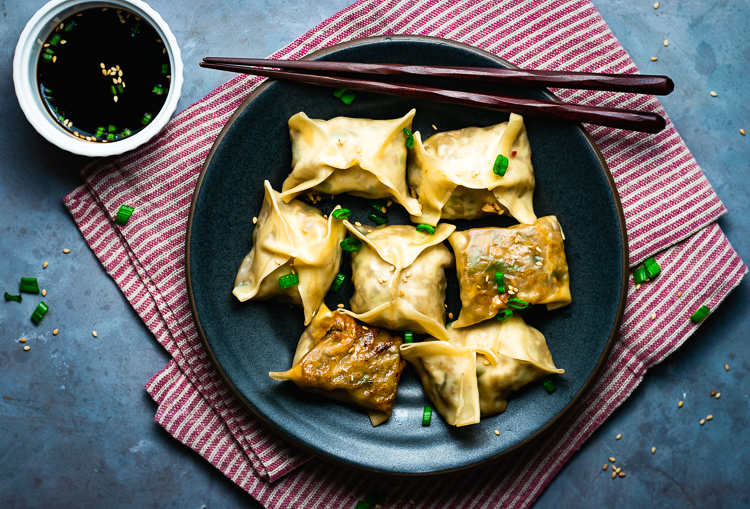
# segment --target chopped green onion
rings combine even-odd
[[[543,381],[543,385],[548,394],[553,394],[551,393],[555,392],[556,388],[553,382],[549,379],[546,379]]]
[[[369,207],[374,211],[378,213],[382,213],[385,214],[386,212],[386,203],[381,200],[377,200],[369,203]]]
[[[162,87],[158,86],[154,86],[153,91],[154,94],[159,95],[163,95],[164,91]]]
[[[336,219],[344,219],[350,216],[352,212],[348,209],[342,208],[343,209],[339,209],[335,210],[332,214],[332,217]]]
[[[354,100],[356,96],[353,92],[349,91],[347,91],[341,98],[342,101],[347,105],[348,105]]]
[[[407,137],[409,137],[413,136],[413,134],[407,127],[403,128],[403,132],[405,133]]]
[[[111,133],[107,135],[107,139],[110,140],[114,140],[115,138],[115,134],[111,134]]]
[[[504,277],[504,273],[502,272],[496,272],[495,275],[498,291],[500,293],[505,293]]]
[[[404,343],[413,343],[413,332],[411,331],[406,331],[404,334]]]
[[[345,88],[340,88],[333,92],[334,97],[341,99],[343,95],[347,92],[347,89]]]
[[[127,137],[131,135],[132,133],[130,129],[126,128],[122,130],[120,134],[123,137]]]
[[[48,306],[42,301],[41,301],[33,313],[31,319],[38,325],[41,320],[45,315],[48,310]]]
[[[162,64],[161,69],[161,73],[164,74],[168,74],[169,72],[169,64]]]
[[[112,85],[111,88],[112,95],[117,95],[117,93],[116,89],[114,85]]]
[[[702,305],[699,309],[692,314],[689,318],[693,323],[698,323],[704,319],[710,312],[710,308],[704,305]]]
[[[143,125],[148,125],[153,118],[153,115],[149,113],[144,113],[141,123]]]
[[[134,210],[134,208],[126,205],[121,205],[116,215],[115,220],[114,218],[115,223],[122,225],[126,225],[128,221]]]
[[[285,289],[299,284],[299,278],[297,273],[293,273],[282,276],[280,276],[278,280],[281,289]]]
[[[55,46],[57,46],[61,39],[61,37],[57,34],[56,34],[49,40],[49,44]]]
[[[633,271],[633,275],[635,284],[640,284],[649,280],[646,268],[641,266],[637,268]]]
[[[360,249],[363,243],[357,238],[349,237],[341,241],[340,245],[342,249],[348,252],[354,252]]]
[[[507,303],[510,307],[517,309],[524,309],[528,307],[529,303],[521,299],[515,297],[508,300]]]
[[[643,262],[644,268],[648,274],[650,280],[654,278],[661,272],[661,269],[653,256]]]
[[[100,126],[101,127],[98,127],[95,134],[97,137],[101,137],[104,134],[105,128]]]
[[[112,125],[109,125],[107,129],[108,132],[112,133],[116,132],[116,126]]]
[[[51,62],[52,60],[52,56],[46,53],[42,55],[43,60],[46,62]]]
[[[419,224],[416,228],[416,230],[421,232],[426,233],[431,235],[435,233],[435,228],[430,225],[426,224]]]
[[[408,137],[406,141],[406,145],[408,149],[412,149],[414,146],[414,140],[413,135],[412,137]]]
[[[504,309],[499,311],[496,317],[498,321],[503,321],[508,318],[509,318],[513,315],[513,311],[509,309]]]
[[[6,301],[11,301],[22,302],[22,297],[19,293],[19,295],[11,295],[7,292],[4,292],[4,297]]]
[[[45,49],[45,54],[52,55],[54,55],[54,51],[52,49],[48,48]]]
[[[38,283],[36,278],[31,278],[21,277],[19,292],[34,293],[38,294],[40,290],[39,289]]]
[[[504,176],[507,170],[509,162],[508,158],[501,154],[497,156],[497,157],[493,166],[493,172],[501,177]]]
[[[339,273],[335,278],[330,288],[330,291],[337,292],[339,291],[342,285],[346,278],[345,274]]]
[[[123,89],[122,84],[118,83],[116,86],[117,89],[120,94],[124,93],[124,87]]]
[[[354,509],[371,509],[372,507],[373,506],[369,503],[361,500],[356,503]]]
[[[71,31],[74,26],[76,26],[78,25],[74,22],[76,21],[71,21],[69,24],[64,27],[64,31],[69,32]]]
[[[133,37],[139,32],[140,24],[141,23],[136,23],[133,27],[131,31],[131,36]]]
[[[371,212],[368,216],[370,220],[378,225],[382,225],[388,222],[388,218],[384,214]]]
[[[425,426],[429,426],[431,422],[432,412],[432,408],[428,406],[426,406],[423,411],[422,425]]]

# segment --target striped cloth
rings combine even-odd
[[[638,291],[631,287],[619,340],[601,372],[580,402],[532,448],[522,449],[513,460],[472,472],[445,477],[437,487],[433,481],[405,480],[395,493],[393,483],[314,460],[276,436],[239,404],[215,372],[199,340],[189,308],[184,275],[184,244],[189,204],[202,163],[225,121],[262,79],[240,75],[176,116],[159,136],[141,148],[117,158],[97,161],[81,170],[86,184],[65,197],[65,203],[90,246],[159,342],[170,352],[174,359],[145,386],[158,405],[156,421],[179,440],[195,450],[268,508],[351,507],[369,491],[388,492],[387,508],[413,499],[418,507],[528,507],[567,460],[643,379],[646,370],[678,348],[697,327],[686,319],[701,303],[715,308],[739,282],[747,270],[715,222],[726,210],[669,120],[666,129],[656,136],[587,125],[607,160],[621,196],[626,219],[632,266],[655,253],[664,274]],[[618,73],[637,73],[636,67],[589,0],[360,0],[272,56],[295,60],[317,49],[352,39],[383,34],[420,34],[447,38],[480,47],[526,68]],[[654,97],[604,92],[563,90],[557,95],[568,102],[624,107],[666,114]],[[123,202],[137,207],[126,227],[115,226],[112,219]]]

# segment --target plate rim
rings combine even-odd
[[[276,80],[265,79],[235,110],[215,139],[199,173],[191,200],[188,218],[185,245],[185,269],[187,290],[191,313],[198,335],[212,365],[227,386],[243,405],[275,433],[286,441],[320,459],[348,469],[389,477],[422,478],[438,476],[475,469],[493,463],[534,442],[562,418],[581,398],[601,370],[612,350],[623,319],[626,304],[629,274],[629,249],[625,218],[620,198],[608,164],[589,133],[580,123],[574,123],[586,140],[600,164],[613,196],[620,229],[620,234],[623,251],[623,275],[621,283],[620,298],[616,318],[604,348],[594,368],[581,387],[565,407],[533,434],[508,449],[485,459],[459,467],[429,472],[414,473],[408,472],[389,472],[352,464],[330,456],[290,436],[258,412],[231,382],[227,377],[213,353],[204,334],[196,308],[192,286],[190,264],[190,245],[192,234],[192,224],[197,200],[203,180],[215,152],[226,134],[238,117],[256,97]],[[480,54],[508,68],[515,69],[519,67],[500,57],[480,48],[452,40],[422,35],[402,35],[390,34],[356,39],[322,48],[304,56],[300,60],[312,60],[342,49],[376,42],[397,41],[427,42],[447,45]],[[546,88],[541,91],[553,101],[563,102]]]

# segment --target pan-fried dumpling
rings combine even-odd
[[[481,416],[493,415],[505,411],[509,394],[532,382],[550,374],[564,373],[564,370],[556,368],[543,334],[533,327],[527,325],[517,312],[501,322],[495,320],[488,320],[470,327],[460,328],[449,328],[451,335],[451,342],[464,347],[479,346],[489,348],[497,357],[497,364],[487,357],[488,365],[481,356],[477,358],[476,370]]]
[[[416,110],[412,110],[400,119],[378,120],[337,117],[330,120],[309,119],[303,111],[289,118],[289,126],[292,145],[292,172],[283,184],[281,196],[287,202],[307,190],[332,195],[346,193],[365,198],[390,198],[403,205],[410,215],[420,215],[419,203],[410,194],[405,180],[407,153],[405,128],[409,129]]]
[[[406,362],[401,359],[399,348],[403,340],[382,329],[360,325],[350,316],[339,312],[331,313],[325,304],[321,304],[317,314],[300,339],[293,363],[293,367],[285,372],[270,372],[270,376],[279,381],[290,380],[308,392],[319,393],[336,400],[366,408],[374,427],[390,418],[395,401],[400,376]]]
[[[453,326],[457,328],[471,325],[496,316],[499,310],[508,308],[508,300],[512,298],[520,299],[530,304],[546,304],[549,310],[565,306],[571,302],[568,267],[565,254],[561,229],[555,215],[539,218],[533,225],[517,225],[507,228],[479,228],[453,233],[449,238],[455,254],[462,306],[460,316]],[[499,293],[495,273],[503,273],[505,293]]]
[[[438,133],[422,142],[420,133],[414,132],[414,147],[408,168],[408,182],[417,192],[422,214],[412,221],[436,225],[440,219],[473,219],[492,214],[509,214],[522,223],[531,224],[536,220],[532,200],[535,183],[530,146],[523,119],[520,115],[511,114],[509,121],[486,128],[469,127],[460,130]],[[500,153],[509,159],[508,167],[504,176],[493,173],[494,162]]]
[[[444,325],[445,310],[444,305],[446,287],[445,268],[453,267],[453,256],[443,242],[455,229],[454,225],[441,223],[432,235],[418,231],[415,227],[408,225],[394,225],[376,229],[365,234],[353,226],[347,221],[343,222],[353,235],[362,240],[362,247],[351,255],[355,293],[350,302],[352,316],[367,323],[393,330],[408,330],[418,333],[425,333],[445,341],[448,337]]]
[[[264,202],[253,233],[253,247],[242,263],[236,277],[233,293],[240,301],[275,298],[283,302],[303,306],[306,325],[309,324],[338,272],[341,258],[340,242],[345,238],[346,231],[341,222],[330,217],[326,220],[319,210],[298,200],[285,203],[266,180]],[[293,272],[298,275],[299,284],[284,289],[280,288],[279,278]]]

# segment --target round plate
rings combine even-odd
[[[271,380],[267,372],[289,369],[303,326],[302,310],[272,301],[238,302],[231,292],[237,270],[252,246],[253,216],[258,216],[264,196],[263,181],[268,179],[277,191],[291,170],[291,149],[287,120],[302,110],[312,118],[327,119],[340,116],[386,119],[401,117],[412,108],[417,109],[413,130],[420,130],[424,139],[435,132],[474,126],[487,126],[508,120],[508,113],[359,92],[348,107],[327,88],[268,80],[239,107],[215,142],[200,175],[191,206],[186,247],[188,289],[192,312],[201,338],[215,366],[232,390],[263,422],[300,447],[338,463],[382,473],[421,475],[455,471],[491,461],[525,444],[545,430],[574,403],[594,377],[609,352],[623,316],[627,284],[627,247],[624,218],[614,184],[602,156],[580,124],[532,117],[525,118],[536,179],[534,205],[537,216],[556,215],[565,231],[573,304],[549,313],[541,305],[523,312],[527,322],[544,333],[555,362],[566,373],[553,377],[558,390],[549,396],[540,383],[531,384],[511,397],[506,412],[462,428],[449,427],[436,413],[429,428],[421,425],[422,410],[429,402],[411,365],[404,370],[393,414],[389,421],[375,429],[361,410],[301,390],[294,383]],[[481,50],[447,40],[414,36],[389,36],[352,41],[313,53],[309,58],[325,60],[461,66],[512,67],[509,63]],[[355,211],[351,219],[367,223],[366,200],[343,195],[316,205],[326,214],[338,203]],[[457,317],[461,307],[455,271],[448,270],[447,309]],[[491,225],[508,226],[515,222],[510,218],[497,216],[476,221],[453,221],[459,229]],[[493,85],[484,87],[485,91],[549,99],[550,93]],[[348,283],[337,293],[329,293],[325,301],[332,310],[339,303],[347,303],[354,289]],[[409,223],[405,210],[395,205],[388,210],[391,223]],[[342,262],[342,273],[351,274],[348,256]],[[438,80],[429,80],[430,87],[444,85]]]

